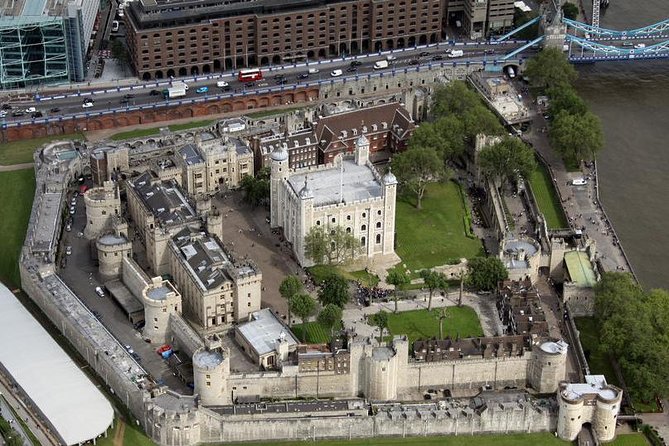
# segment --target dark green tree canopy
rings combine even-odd
[[[266,204],[269,200],[270,191],[269,168],[264,168],[260,170],[256,176],[252,176],[248,175],[243,178],[240,183],[240,187],[244,193],[244,200],[248,203],[255,207]]]
[[[494,180],[503,182],[509,179],[513,179],[519,176],[527,179],[531,173],[536,167],[536,162],[533,150],[518,138],[514,137],[505,137],[499,142],[486,147],[480,152],[479,159],[480,166],[485,175]]]
[[[533,58],[529,60],[524,71],[524,75],[529,77],[532,86],[542,89],[549,89],[556,87],[567,85],[571,85],[577,78],[577,73],[573,66],[569,63],[564,53],[558,48],[546,47]]]
[[[398,179],[401,188],[409,191],[415,195],[417,201],[416,208],[421,210],[421,205],[424,194],[428,184],[443,181],[446,177],[446,170],[443,161],[434,148],[422,147],[414,147],[402,153],[395,155],[392,161],[392,170]]]
[[[588,108],[584,100],[578,95],[574,89],[568,86],[561,86],[557,87],[553,87],[546,92],[550,99],[550,110],[553,115],[557,115],[562,112],[574,115],[582,115],[588,112]]]
[[[316,301],[309,295],[304,293],[300,293],[293,296],[290,300],[289,304],[292,312],[302,319],[304,323],[308,317],[313,314],[316,306]]]
[[[468,272],[467,283],[475,289],[483,291],[492,291],[496,289],[499,281],[508,278],[508,271],[500,259],[496,257],[479,257],[468,260]]]
[[[343,312],[341,307],[333,304],[328,304],[321,310],[317,317],[317,320],[320,325],[331,331],[341,323],[342,317]]]
[[[281,296],[285,299],[289,299],[296,294],[300,293],[303,289],[303,285],[301,281],[297,276],[293,275],[288,275],[281,283],[279,289]]]
[[[578,7],[575,3],[567,2],[562,5],[562,9],[564,17],[568,19],[574,20],[578,17],[579,11]]]
[[[599,118],[589,111],[582,115],[575,115],[565,112],[561,112],[555,118],[550,129],[550,137],[553,148],[561,154],[567,165],[574,166],[578,166],[581,160],[593,160],[595,156],[604,146],[604,137]]]
[[[406,284],[410,283],[410,279],[408,275],[402,270],[398,268],[393,268],[395,269],[390,270],[386,279],[386,283],[397,286],[395,288],[400,288]]]
[[[319,292],[319,299],[322,305],[325,306],[332,304],[343,308],[349,300],[350,294],[348,281],[341,276],[333,274],[325,279]]]
[[[340,264],[348,262],[356,256],[360,249],[360,243],[354,235],[341,226],[331,226],[313,226],[309,231],[305,237],[305,255],[316,264]]]

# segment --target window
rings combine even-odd
[[[317,220],[316,223],[317,226],[320,226],[321,224],[320,220]]]
[[[366,218],[366,214],[364,211],[362,214],[362,218]]]
[[[332,223],[336,223],[336,218],[334,217],[332,217],[331,220]]]
[[[382,235],[378,234],[376,236],[376,244],[380,244],[381,242],[381,236]]]
[[[366,237],[362,236],[364,237],[361,237],[361,246],[363,246],[363,248],[366,244]]]
[[[381,228],[381,222],[377,222],[376,224],[376,228],[379,229]]]
[[[366,231],[366,225],[363,224],[361,227],[361,231]]]

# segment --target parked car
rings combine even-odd
[[[96,295],[97,294],[100,298],[104,298],[106,295],[103,289],[99,286],[95,288]]]
[[[66,246],[65,247],[65,254],[69,256],[70,255],[72,254],[72,246],[68,245]]]
[[[76,211],[76,210],[75,206],[71,206],[69,209],[69,211],[70,215],[74,215]]]
[[[65,227],[65,231],[70,232],[72,229],[72,223],[70,222],[68,222]]]
[[[135,353],[133,349],[132,349],[130,345],[124,345],[124,347],[131,355]]]
[[[134,329],[137,330],[141,330],[145,325],[145,321],[141,321],[134,324],[133,325]]]

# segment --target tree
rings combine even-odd
[[[574,20],[578,17],[579,11],[578,7],[575,3],[567,2],[562,5],[562,9],[563,15],[566,19]]]
[[[443,181],[446,177],[446,170],[443,162],[440,158],[435,149],[424,147],[416,147],[408,150],[395,156],[392,161],[392,168],[394,173],[397,177],[401,187],[405,188],[415,194],[417,199],[416,208],[421,210],[422,206],[422,201],[428,184]]]
[[[303,326],[302,329],[302,340],[306,342],[306,323],[308,318],[314,311],[316,306],[316,302],[309,294],[300,293],[295,295],[291,298],[289,303],[292,312],[298,316],[302,321]]]
[[[446,161],[452,160],[463,154],[465,149],[465,133],[464,126],[461,120],[453,115],[443,117],[432,123],[422,123],[416,130],[409,141],[409,149],[427,147],[435,149],[441,156]]]
[[[482,291],[494,291],[500,281],[508,278],[508,271],[500,259],[496,257],[478,257],[469,260],[468,265],[468,277],[467,281],[470,286]]]
[[[552,145],[561,155],[568,166],[574,167],[579,165],[581,160],[591,160],[604,147],[604,137],[599,118],[589,111],[582,115],[575,115],[563,112],[556,116],[550,129],[550,136]]]
[[[248,175],[242,178],[240,183],[240,187],[244,192],[244,200],[248,203],[255,207],[265,204],[269,202],[270,189],[269,168],[262,168],[255,177]]]
[[[319,299],[322,305],[325,306],[332,304],[337,306],[343,308],[348,301],[350,297],[348,281],[339,275],[333,274],[325,279],[319,293]]]
[[[293,275],[289,275],[282,281],[279,287],[279,291],[281,295],[288,303],[288,321],[289,327],[291,324],[291,312],[290,299],[297,294],[303,292],[303,284],[297,276]]]
[[[369,320],[372,325],[379,327],[380,334],[379,337],[379,344],[382,344],[383,340],[383,333],[384,329],[388,328],[388,313],[381,309],[378,313],[371,315]]]
[[[504,129],[500,123],[496,115],[489,110],[484,104],[478,104],[478,105],[466,111],[461,117],[465,130],[466,137],[471,143],[477,134],[496,135],[500,135],[504,134]]]
[[[394,312],[397,313],[398,309],[398,290],[410,282],[409,276],[402,270],[398,268],[390,270],[386,279],[387,283],[396,286],[393,293],[394,301]]]
[[[571,86],[557,86],[548,90],[547,93],[550,99],[550,109],[553,115],[555,116],[562,112],[566,112],[575,115],[583,115],[589,110],[585,102],[576,92]]]
[[[569,63],[563,52],[558,48],[546,47],[533,58],[529,60],[525,69],[524,75],[529,77],[531,85],[541,89],[549,89],[560,86],[570,85],[577,79],[577,73],[573,66]]]
[[[518,138],[512,137],[505,137],[499,142],[486,147],[480,152],[479,159],[479,164],[485,175],[494,180],[496,184],[504,183],[507,180],[519,176],[527,179],[531,173],[536,167],[536,162],[533,150]]]
[[[331,337],[332,335],[333,329],[339,325],[342,319],[342,308],[336,305],[332,304],[328,304],[321,310],[317,317],[317,320],[320,325],[329,330]]]
[[[482,104],[481,100],[477,93],[468,88],[466,83],[462,81],[452,81],[445,86],[436,89],[433,96],[433,110],[434,116],[438,118],[450,115],[462,116],[469,110]]]
[[[420,271],[420,277],[423,278],[425,286],[428,288],[429,292],[428,311],[430,311],[432,306],[432,300],[434,291],[439,289],[443,289],[447,287],[447,281],[446,277],[443,273],[439,273],[430,269],[424,269]]]
[[[309,231],[305,237],[305,255],[316,264],[328,264],[328,265],[345,263],[350,260],[356,257],[360,249],[360,243],[357,239],[351,232],[347,232],[342,226],[313,226]]]
[[[443,322],[444,320],[449,318],[450,316],[447,307],[441,307],[438,312],[437,317],[437,318],[439,322],[439,339],[442,340],[444,339],[443,330]]]

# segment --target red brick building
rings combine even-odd
[[[137,0],[127,7],[125,17],[130,58],[138,76],[146,80],[177,76],[194,75],[252,66],[284,63],[398,48],[436,42],[442,37],[442,19],[444,0],[321,0],[316,2],[304,0],[234,0],[223,2],[219,0]]]

